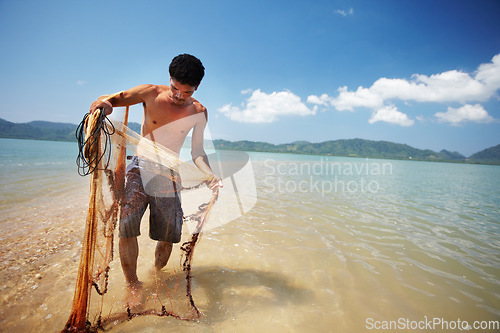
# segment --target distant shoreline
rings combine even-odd
[[[406,161],[429,162],[447,163],[466,164],[496,165],[500,165],[500,161],[494,162],[484,162],[467,160],[454,160],[422,159],[413,158],[411,159],[398,158],[384,157],[360,156],[350,155],[342,155],[338,154],[334,155],[330,154],[320,154],[299,152],[285,151],[272,151],[250,150],[238,149],[216,146],[213,147],[217,150],[232,150],[250,152],[257,152],[275,154],[286,154],[318,156],[331,157],[363,158],[371,159],[392,160]],[[27,140],[42,141],[61,142],[76,143],[76,140],[49,140],[43,139],[23,138],[3,137],[0,135],[0,139]],[[227,141],[223,140],[215,140],[212,142],[216,143],[218,141]]]
[[[385,141],[376,141],[361,139],[347,139],[333,140],[316,143],[305,141],[281,144],[274,144],[263,142],[245,141],[230,141],[218,139],[212,141],[215,149],[254,152],[285,153],[326,156],[334,156],[381,159],[426,161],[441,162],[495,165],[500,165],[500,144],[483,150],[467,157],[457,152],[452,152],[445,150],[438,152],[427,149],[418,149],[405,144],[401,144]],[[61,141],[76,142],[75,133],[77,125],[73,124],[41,121],[36,121],[25,123],[13,123],[0,118],[0,138],[41,140],[48,141]],[[130,123],[129,127],[136,132],[140,132],[140,123]]]

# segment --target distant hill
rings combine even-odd
[[[35,139],[40,140],[67,141],[76,141],[75,136],[76,125],[65,123],[56,123],[41,121],[35,121],[27,123],[15,123],[0,119],[0,137],[5,138]]]
[[[133,131],[140,134],[141,130],[141,124],[132,122],[127,125],[132,131]]]
[[[77,125],[69,123],[62,123],[42,121],[34,121],[26,123],[13,123],[0,118],[0,137],[3,138],[31,139],[38,140],[65,141],[76,141],[75,133]],[[140,124],[134,123],[130,123],[129,126],[132,130],[140,132]]]
[[[214,145],[216,149],[224,149],[254,151],[308,154],[329,155],[359,157],[397,159],[408,159],[438,161],[447,161],[464,162],[466,157],[457,152],[451,152],[444,150],[440,152],[435,152],[431,150],[421,150],[404,144],[400,144],[384,141],[373,141],[361,139],[349,139],[345,140],[326,141],[319,143],[312,143],[305,141],[299,141],[292,143],[275,145],[263,142],[240,141],[236,142],[232,142],[224,140],[214,140]]]
[[[470,162],[486,164],[500,164],[500,144],[495,146],[494,146],[481,151],[474,154],[469,157]]]
[[[489,148],[474,154],[468,158],[457,152],[452,152],[445,150],[439,152],[417,149],[405,144],[401,144],[384,141],[375,141],[360,139],[326,141],[319,143],[311,143],[307,141],[297,141],[292,143],[275,145],[270,143],[249,141],[238,141],[234,142],[223,140],[213,140],[215,149],[286,153],[329,155],[375,158],[434,161],[461,162],[488,164],[500,164],[500,145]],[[75,132],[77,125],[73,124],[41,121],[34,121],[26,123],[13,123],[0,118],[0,138],[30,139],[60,141],[76,141]],[[136,132],[140,132],[141,125],[137,123],[130,123],[129,127]]]

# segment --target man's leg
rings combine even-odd
[[[167,263],[171,254],[173,245],[171,242],[163,241],[158,241],[155,252],[155,266],[156,270],[161,270]]]
[[[137,275],[137,263],[139,251],[137,237],[131,237],[129,238],[119,238],[119,250],[122,269],[124,273],[127,283],[131,286],[139,286],[140,284]]]

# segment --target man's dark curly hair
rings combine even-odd
[[[182,54],[174,57],[169,67],[169,73],[171,77],[178,81],[182,84],[187,84],[197,88],[201,81],[204,76],[204,67],[199,59],[191,55],[187,54]]]

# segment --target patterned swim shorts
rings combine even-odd
[[[182,230],[183,218],[183,213],[178,191],[180,187],[180,176],[169,169],[148,160],[141,159],[134,155],[131,163],[127,166],[125,193],[122,203],[120,215],[119,236],[121,238],[136,237],[140,235],[140,228],[141,220],[148,206],[150,207],[150,225],[149,234],[151,239],[159,241],[165,241],[173,243],[180,242]],[[175,177],[176,181],[171,181]]]

